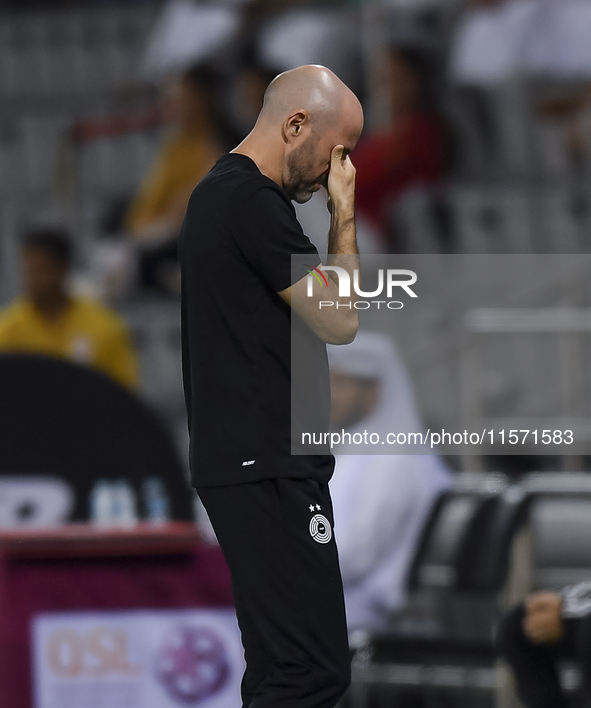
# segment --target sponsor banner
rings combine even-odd
[[[240,683],[244,669],[244,660],[239,631],[234,611],[230,609],[192,609],[194,610],[63,613],[43,614],[35,617],[32,628],[34,708],[177,708],[181,706],[201,706],[209,708],[234,708],[240,704]]]

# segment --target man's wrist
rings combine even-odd
[[[354,210],[354,206],[345,204],[345,205],[334,204],[332,214],[332,218],[340,223],[354,220],[355,216]]]

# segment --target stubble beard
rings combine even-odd
[[[287,163],[288,178],[284,184],[284,190],[291,200],[299,204],[307,203],[312,197],[316,190],[313,188],[318,181],[318,176],[312,176],[313,162],[317,141],[310,136],[299,148],[295,150],[288,156]]]

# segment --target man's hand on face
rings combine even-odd
[[[331,162],[327,182],[327,189],[329,198],[328,205],[329,210],[333,215],[335,208],[340,214],[353,217],[354,209],[355,183],[355,169],[348,155],[345,154],[344,146],[338,145],[332,149],[331,156]]]
[[[562,637],[564,630],[561,614],[562,606],[562,599],[559,595],[549,592],[540,592],[529,596],[526,601],[526,615],[523,621],[523,628],[526,635],[531,641],[537,644],[550,644],[556,642]]]

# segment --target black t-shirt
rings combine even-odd
[[[192,193],[181,233],[179,250],[182,274],[183,375],[190,430],[190,460],[193,484],[205,486],[227,485],[280,477],[305,477],[327,482],[334,469],[333,455],[291,455],[291,318],[303,337],[306,355],[316,363],[309,384],[315,391],[314,408],[321,401],[327,429],[330,393],[326,346],[277,294],[301,278],[304,273],[292,275],[291,254],[301,254],[314,267],[321,262],[316,249],[302,231],[289,198],[276,183],[263,175],[249,157],[235,153],[223,155]]]

